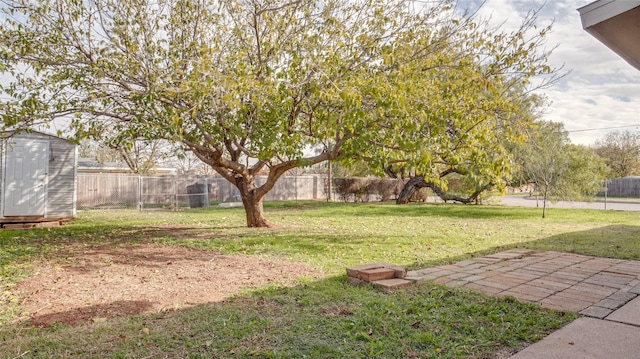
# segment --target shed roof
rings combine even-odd
[[[20,130],[7,130],[3,132],[0,132],[0,137],[7,138],[17,134],[23,134],[34,133],[54,138],[64,139],[62,140],[70,141],[70,139],[66,137],[62,136],[60,136],[42,131],[29,129],[27,130],[22,129]]]

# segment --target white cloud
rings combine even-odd
[[[567,130],[572,131],[570,135],[573,143],[590,144],[613,129],[594,131],[579,131],[581,130],[630,126],[629,130],[640,130],[640,72],[632,67],[604,45],[583,30],[579,14],[577,9],[590,3],[593,0],[565,0],[563,1],[547,1],[539,16],[539,21],[543,26],[554,20],[553,31],[548,38],[548,46],[558,45],[550,59],[551,64],[558,66],[564,64],[566,70],[572,70],[562,81],[552,88],[543,91],[552,103],[547,111],[545,119],[564,123]],[[506,29],[517,27],[529,9],[539,7],[544,1],[524,0],[487,0],[480,12],[482,16],[492,15],[492,21],[497,24],[504,22]]]

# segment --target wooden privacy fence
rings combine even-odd
[[[620,178],[608,179],[605,181],[606,187],[606,191],[607,196],[611,197],[640,198],[640,177],[636,176],[631,176]],[[604,191],[598,195],[604,195]]]
[[[77,209],[139,208],[137,209],[152,208],[207,207],[213,203],[240,201],[239,194],[235,186],[218,176],[159,175],[107,174],[82,173],[78,175],[77,192]],[[318,175],[283,176],[267,195],[264,200],[306,200],[326,198],[327,181],[326,176]],[[258,185],[264,184],[267,176],[259,176],[256,180]]]

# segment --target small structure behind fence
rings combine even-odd
[[[80,173],[78,177],[77,196],[77,209],[95,209],[130,208],[144,209],[159,208],[176,209],[182,207],[207,207],[213,203],[240,201],[239,193],[235,186],[219,176],[159,175],[107,174]],[[281,177],[272,190],[266,195],[265,200],[306,200],[326,198],[326,176],[318,175],[301,175]],[[260,176],[256,178],[258,187],[266,182],[266,176]]]

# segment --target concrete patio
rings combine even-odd
[[[580,312],[584,316],[513,356],[514,359],[545,358],[635,358],[640,352],[640,298],[640,261],[600,258],[567,253],[553,252],[537,253],[529,250],[515,249],[446,265],[408,272],[406,278],[418,282],[430,280],[449,286],[458,286],[480,291],[491,296],[511,296],[523,301],[533,302],[552,309]]]

